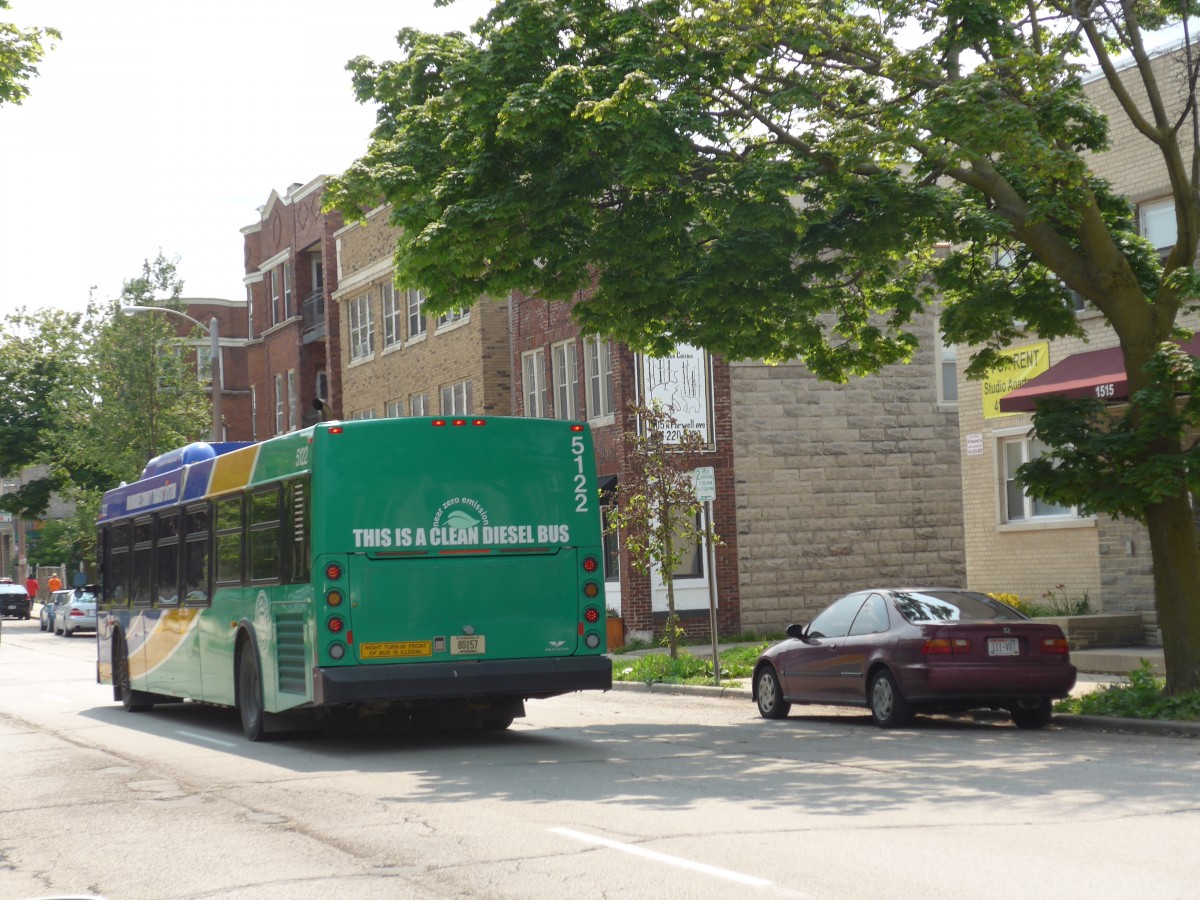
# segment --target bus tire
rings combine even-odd
[[[247,641],[238,656],[236,703],[244,733],[247,739],[253,742],[265,740],[267,736],[266,723],[267,716],[263,709],[262,688],[259,666],[253,644]]]
[[[482,723],[483,730],[488,731],[503,731],[508,729],[512,724],[514,720],[513,715],[501,718],[496,718],[484,719]]]
[[[132,689],[128,655],[123,637],[119,632],[114,636],[113,643],[112,656],[114,671],[114,681],[124,709],[129,712],[140,712],[149,711],[153,706],[153,694]]]

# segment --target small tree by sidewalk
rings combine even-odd
[[[657,402],[651,406],[630,403],[630,409],[638,419],[638,431],[626,433],[623,438],[630,450],[633,475],[617,484],[615,505],[609,515],[607,529],[609,533],[621,532],[633,566],[641,573],[649,574],[653,568],[659,571],[667,591],[666,643],[672,659],[677,658],[680,629],[675,607],[674,574],[688,551],[706,538],[716,544],[720,540],[707,524],[698,523],[702,505],[697,499],[691,474],[705,446],[702,436],[695,429],[681,428],[671,409]]]

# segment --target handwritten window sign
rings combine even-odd
[[[686,344],[681,344],[667,357],[640,356],[642,391],[648,406],[657,401],[671,411],[678,424],[675,430],[665,435],[665,443],[679,444],[682,429],[690,429],[699,432],[703,441],[708,444],[710,440],[709,426],[710,412],[708,358],[703,350]]]
[[[1006,367],[993,370],[982,380],[983,398],[983,417],[987,419],[1003,417],[1014,413],[1002,412],[999,408],[999,400],[1010,392],[1017,389],[1036,376],[1048,370],[1050,366],[1048,347],[1048,341],[1035,344],[1011,348],[1000,352],[1010,362]]]

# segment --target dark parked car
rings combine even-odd
[[[787,717],[793,702],[867,707],[878,725],[891,728],[906,723],[914,712],[947,712],[976,708],[1007,709],[1017,727],[1038,728],[1050,723],[1053,700],[1067,697],[1077,678],[1064,634],[1057,625],[1038,622],[986,594],[958,589],[869,589],[841,597],[805,626],[788,625],[788,638],[765,651],[755,665],[752,693],[763,718]]]
[[[11,579],[4,579],[0,584],[0,617],[11,616],[26,619],[31,618],[32,602],[24,585],[15,584]]]

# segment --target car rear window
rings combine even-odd
[[[1007,605],[984,594],[972,592],[940,591],[924,592],[897,592],[894,596],[895,605],[908,622],[915,624],[960,621],[1005,619],[1018,620],[1026,618],[1022,614]]]

